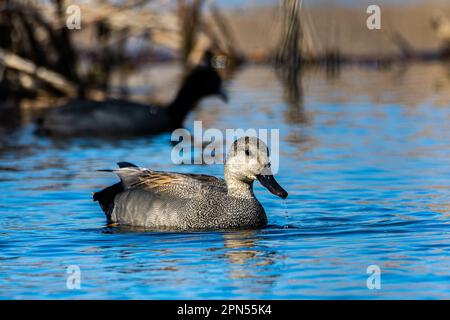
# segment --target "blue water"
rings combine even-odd
[[[115,176],[94,170],[113,167],[116,161],[130,161],[154,169],[222,175],[222,166],[190,165],[176,166],[170,162],[170,135],[117,141],[85,140],[57,141],[33,136],[31,125],[26,125],[7,136],[0,151],[0,298],[29,299],[114,299],[281,298],[406,299],[450,299],[450,79],[446,65],[419,65],[406,68],[380,71],[345,68],[336,78],[327,78],[323,70],[307,70],[300,81],[304,95],[299,106],[286,104],[283,87],[270,68],[261,66],[248,67],[238,72],[228,84],[230,103],[226,106],[216,99],[208,99],[186,120],[186,127],[192,128],[193,119],[202,119],[204,128],[278,128],[280,132],[280,169],[276,179],[290,194],[284,202],[256,183],[256,194],[268,212],[269,226],[261,230],[218,232],[142,232],[106,227],[104,217],[98,205],[91,200],[91,193],[117,180]],[[381,289],[368,290],[366,283],[369,265],[378,265],[381,271]],[[79,266],[81,273],[81,288],[71,290],[66,287],[67,269],[71,265]]]

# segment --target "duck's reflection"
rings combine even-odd
[[[224,234],[224,247],[232,250],[227,250],[225,254],[228,259],[230,263],[242,265],[247,263],[251,260],[256,258],[258,254],[258,251],[254,249],[257,239],[254,231],[239,231],[241,232]]]
[[[224,256],[229,263],[229,269],[228,276],[231,281],[235,281],[234,284],[242,293],[255,292],[262,294],[266,291],[270,291],[272,286],[278,277],[278,273],[272,273],[270,270],[276,262],[277,258],[276,252],[262,246],[260,242],[262,239],[258,236],[260,231],[254,230],[247,230],[234,232],[223,234],[225,252]]]

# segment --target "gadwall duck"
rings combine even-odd
[[[98,201],[107,218],[109,225],[115,225],[134,226],[155,229],[180,229],[184,230],[250,228],[260,228],[267,224],[266,212],[253,193],[253,182],[257,179],[272,193],[284,199],[289,195],[276,181],[271,172],[268,147],[260,140],[253,137],[243,137],[234,142],[228,154],[224,170],[224,180],[213,176],[198,174],[187,174],[168,172],[159,172],[144,168],[140,168],[130,163],[124,162],[118,163],[120,168],[115,170],[99,170],[117,173],[120,178],[120,182],[93,194],[94,201]]]
[[[55,136],[115,136],[148,135],[174,130],[181,127],[186,116],[202,98],[212,95],[218,95],[226,102],[227,98],[222,88],[222,80],[216,69],[209,65],[203,65],[195,68],[184,80],[175,98],[168,106],[164,107],[111,99],[104,101],[95,101],[75,99],[60,107],[54,108],[37,121],[38,126],[37,133]]]

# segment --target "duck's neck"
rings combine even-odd
[[[250,198],[248,199],[254,198],[253,187],[253,181],[243,181],[231,173],[226,170],[225,171],[225,179],[227,186],[228,191],[228,195],[239,198]]]
[[[178,128],[182,126],[184,120],[189,112],[197,105],[200,98],[188,91],[186,87],[183,87],[178,93],[174,100],[170,103],[167,110],[172,123],[174,128]]]

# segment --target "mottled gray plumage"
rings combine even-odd
[[[110,223],[117,223],[121,225],[138,226],[150,228],[189,229],[218,229],[241,228],[257,228],[266,225],[267,221],[265,210],[253,194],[253,180],[258,179],[272,192],[284,198],[288,195],[276,182],[270,172],[270,165],[267,148],[264,143],[256,138],[245,137],[237,140],[230,150],[224,172],[225,180],[211,176],[206,175],[159,172],[137,167],[128,163],[120,163],[121,169],[109,170],[117,173],[121,180],[121,185],[117,184],[94,194],[94,200],[99,201],[102,208],[106,214]]]

